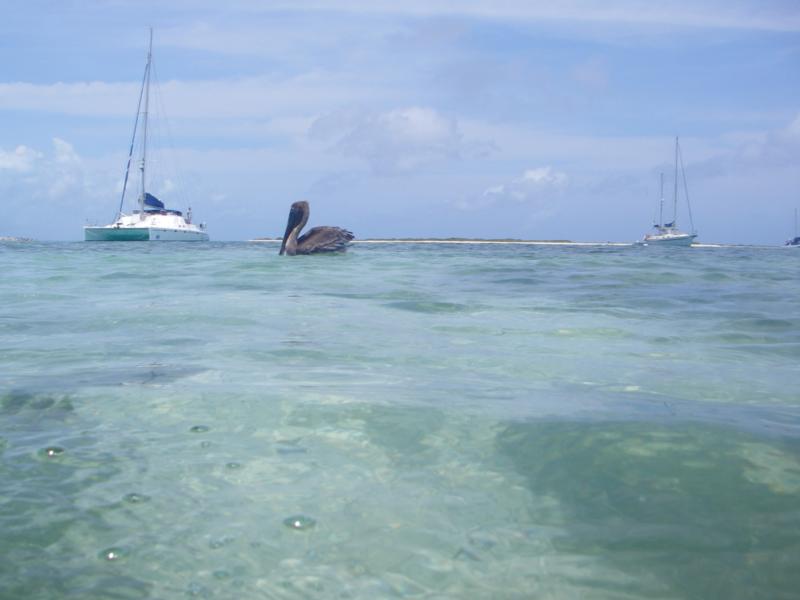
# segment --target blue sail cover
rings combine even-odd
[[[149,193],[145,193],[144,204],[144,210],[164,210],[164,203],[157,199],[156,197]]]

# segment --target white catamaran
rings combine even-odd
[[[697,236],[693,223],[691,209],[682,158],[678,140],[676,136],[675,147],[675,168],[673,210],[672,221],[664,222],[663,172],[661,176],[661,188],[658,223],[654,224],[655,233],[645,235],[637,244],[649,245],[689,246]],[[682,232],[677,227],[678,183],[678,171],[679,163],[681,171],[686,199],[689,219],[691,227],[691,233]]]
[[[165,208],[165,204],[146,190],[146,172],[148,121],[151,71],[152,67],[152,29],[151,31],[147,59],[139,99],[118,213],[113,223],[102,226],[88,225],[84,227],[85,241],[207,241],[209,237],[204,224],[192,224],[191,207],[185,216],[180,211]],[[141,192],[138,198],[138,209],[129,214],[122,212],[140,116],[142,121],[140,170],[141,174]],[[141,111],[143,98],[145,110]]]

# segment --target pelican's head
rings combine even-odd
[[[281,256],[285,253],[294,254],[294,245],[298,234],[307,221],[310,211],[308,202],[304,201],[299,201],[292,204],[288,218],[286,228],[279,253]],[[287,250],[287,243],[292,236],[292,242]]]

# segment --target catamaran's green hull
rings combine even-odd
[[[84,227],[85,237],[85,241],[150,241],[150,230],[146,228],[119,228],[97,227]]]

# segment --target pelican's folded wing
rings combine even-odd
[[[325,252],[333,252],[345,250],[346,246],[354,239],[353,233],[347,230],[338,227],[328,226],[319,226],[311,229],[306,233],[299,237],[297,243],[297,254],[307,254]]]

